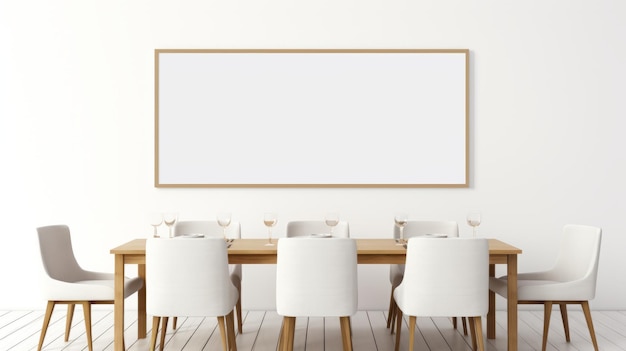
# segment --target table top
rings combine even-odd
[[[131,240],[110,250],[110,253],[115,255],[116,290],[115,295],[115,323],[116,349],[123,349],[124,321],[124,294],[123,281],[125,264],[138,264],[140,275],[145,278],[146,269],[145,264],[145,254],[146,238]],[[401,264],[405,263],[406,249],[401,245],[396,245],[394,238],[376,239],[355,239],[357,244],[358,264]],[[228,250],[230,264],[275,264],[277,259],[277,246],[265,246],[267,239],[236,239],[231,244]],[[496,239],[488,239],[489,249],[489,265],[506,264],[509,268],[509,276],[517,275],[517,255],[521,254],[523,250]],[[509,350],[517,350],[517,290],[514,285],[517,279],[509,279],[508,314],[508,327]],[[144,285],[142,301],[140,290],[138,314],[138,334],[140,338],[146,337],[145,289]],[[491,338],[495,338],[495,313],[491,310],[487,317],[487,335]],[[274,244],[281,239],[273,239]]]
[[[396,245],[394,239],[389,238],[385,239],[371,238],[355,238],[357,245],[357,250],[359,254],[374,254],[378,255],[382,254],[389,255],[406,255],[406,249],[400,245]],[[276,245],[272,246],[265,246],[267,239],[235,239],[228,250],[229,255],[267,255],[276,254]],[[145,255],[145,247],[146,239],[134,239],[110,250],[111,255],[112,254]],[[488,239],[490,255],[500,255],[521,254],[522,250],[516,247],[496,239]],[[279,239],[273,239],[272,241],[275,245]]]

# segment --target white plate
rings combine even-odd
[[[448,236],[445,234],[426,234],[422,235],[419,235],[423,237],[436,238],[445,238]]]
[[[185,234],[178,237],[182,238],[204,238],[204,234],[200,234],[196,233],[194,234]]]
[[[327,233],[321,233],[317,234],[311,234],[310,237],[317,238],[330,238],[332,237],[331,234]]]

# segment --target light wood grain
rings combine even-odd
[[[45,311],[41,310],[29,310],[0,311],[0,350],[35,350]],[[169,330],[165,339],[165,350],[218,350],[222,344],[216,318],[181,317],[176,331]],[[471,338],[458,329],[453,329],[448,318],[417,318],[416,349],[424,351],[471,351]],[[246,329],[236,337],[238,351],[276,351],[282,318],[274,311],[244,311]],[[386,327],[386,311],[357,311],[352,320],[354,351],[387,351],[393,349],[395,335],[391,335]],[[342,350],[342,343],[337,318],[299,318],[296,325],[295,350],[320,351]],[[583,312],[578,308],[569,312],[572,341],[566,343],[559,314],[553,312],[548,342],[548,351],[593,350],[593,346],[590,342]],[[626,311],[592,311],[600,350],[608,351],[626,351]],[[68,342],[63,341],[65,325],[65,310],[54,311],[43,351],[60,350],[85,350],[87,345],[81,307],[77,306],[76,317],[72,324],[71,336]],[[541,349],[543,310],[524,310],[519,312],[519,350],[526,351]],[[102,306],[92,311],[92,329],[94,350],[113,351],[113,314],[110,306]],[[134,313],[128,313],[125,321],[126,345],[130,351],[146,351],[151,338],[139,339],[134,331],[137,320],[133,319]],[[505,350],[508,344],[505,337],[485,340],[485,350],[490,351]],[[401,350],[406,350],[408,345],[408,318],[402,325]],[[497,328],[499,334],[504,335],[506,327],[506,311],[498,311],[499,322]]]

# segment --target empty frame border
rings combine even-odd
[[[261,187],[386,188],[467,188],[469,184],[469,49],[155,49],[155,188],[244,188]],[[271,149],[270,162],[261,159],[264,145]],[[280,126],[260,126],[258,120],[266,118]],[[283,144],[275,141],[294,134]],[[247,126],[247,132],[239,133],[238,127]],[[386,94],[387,106],[378,97]],[[361,95],[371,90],[378,96]],[[275,105],[282,105],[279,113],[274,110]],[[414,105],[428,105],[425,111]],[[338,98],[337,89],[347,96]],[[389,124],[396,123],[397,134]],[[416,138],[412,139],[411,130],[415,130]]]

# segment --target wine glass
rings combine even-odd
[[[155,238],[159,238],[158,231],[157,233],[157,229],[163,222],[163,215],[160,213],[154,212],[149,214],[149,220],[148,218],[150,225],[154,227],[153,236]]]
[[[406,243],[404,238],[404,234],[403,232],[406,225],[408,221],[408,215],[405,213],[399,213],[394,216],[395,225],[399,228],[400,234],[399,242],[395,245],[403,245]]]
[[[173,237],[172,226],[176,223],[178,215],[177,213],[173,212],[168,212],[170,213],[166,213],[163,215],[163,219],[164,223],[168,226],[169,233],[169,237],[172,238]]]
[[[267,246],[275,246],[272,242],[272,227],[276,225],[277,223],[277,214],[275,213],[265,213],[264,216],[264,223],[268,228],[268,243],[264,245]]]
[[[476,228],[480,225],[481,221],[481,213],[479,212],[471,212],[467,214],[467,224],[473,228],[473,237],[476,237]]]
[[[330,236],[334,235],[333,234],[334,227],[338,225],[339,221],[339,214],[337,213],[327,213],[325,219],[325,224],[329,226],[330,228]]]
[[[226,234],[226,230],[229,225],[230,225],[231,221],[231,214],[229,213],[219,213],[217,216],[217,222],[219,226],[223,228],[223,232],[224,240],[227,241]]]

